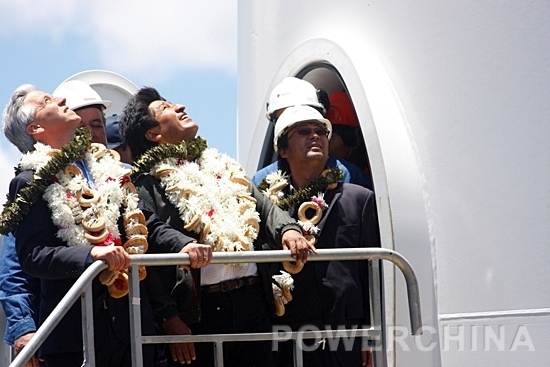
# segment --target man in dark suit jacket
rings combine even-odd
[[[73,150],[90,148],[85,138],[79,135],[75,144],[65,153],[75,155],[75,160],[59,163],[66,159],[56,151],[64,148],[74,139],[81,118],[66,106],[64,98],[56,98],[28,84],[18,88],[12,95],[3,113],[3,128],[8,139],[24,153],[41,149],[32,157],[28,155],[22,171],[10,182],[9,200],[12,204],[23,189],[31,188],[36,194],[22,201],[31,208],[20,205],[2,220],[2,225],[15,218],[17,223],[8,227],[14,231],[18,256],[23,270],[32,276],[40,279],[39,324],[43,323],[77,279],[90,264],[97,260],[106,260],[110,271],[124,272],[130,264],[130,258],[124,247],[116,245],[115,228],[111,230],[112,239],[95,240],[96,232],[88,233],[78,228],[84,222],[71,219],[66,225],[75,227],[74,235],[60,239],[60,227],[52,213],[56,200],[62,202],[69,193],[62,195],[55,200],[45,198],[45,189],[56,182],[56,177],[44,185],[36,185],[36,170],[42,171],[42,165],[55,159],[57,163],[55,170],[62,170],[74,164],[80,167],[84,177],[79,187],[95,187],[124,178],[117,161],[109,160],[105,163],[95,163],[95,169],[109,170],[109,178],[102,182],[92,182],[96,176],[85,159],[79,159]],[[95,279],[92,286],[94,309],[95,358],[97,366],[131,367],[128,297],[112,298],[107,288]],[[39,356],[43,357],[46,366],[67,367],[80,367],[83,361],[80,302],[76,302],[39,349]],[[149,243],[154,246],[163,246],[166,253],[178,251],[191,240],[153,217],[148,217]],[[152,314],[146,291],[142,293],[142,331],[146,336],[154,333]],[[106,215],[108,210],[114,211],[114,219],[121,235],[120,245],[126,238],[119,206],[112,209],[97,206],[92,209]],[[144,346],[144,366],[153,366],[152,346]],[[196,251],[191,255],[193,265],[200,266],[207,263],[202,255],[198,265]],[[104,191],[115,195],[104,201],[111,203],[123,199],[114,197],[121,191]],[[211,251],[208,246],[201,246],[208,258]],[[43,178],[60,172],[47,172]],[[88,241],[87,234],[93,239],[94,245]],[[132,207],[132,213],[138,214],[138,210]],[[201,250],[197,244],[194,249]]]
[[[326,171],[332,123],[310,106],[296,106],[285,110],[276,122],[274,143],[280,165],[288,176],[271,177],[262,188],[272,197],[277,195],[280,205],[286,205],[291,213],[299,219],[305,230],[318,249],[327,248],[347,248],[371,246],[380,246],[379,232],[377,224],[374,193],[368,189],[352,184],[338,183],[338,176],[330,181],[332,171]],[[284,314],[273,319],[274,325],[289,325],[294,331],[308,325],[309,330],[329,327],[333,330],[340,328],[347,329],[369,325],[370,317],[367,271],[367,261],[349,261],[307,262],[299,272],[292,275],[294,282],[291,301],[286,304]],[[350,366],[371,365],[371,352],[362,347],[360,338],[356,338],[350,350],[341,340],[337,347],[329,341],[310,352],[304,352],[304,366]],[[292,343],[279,343],[279,351],[275,356],[277,366],[292,366]],[[271,274],[278,275],[283,268],[294,273],[294,268],[275,263]],[[274,187],[285,180],[289,184],[278,195]]]
[[[225,188],[231,187],[229,172],[235,173],[243,184],[247,180],[240,175],[244,170],[231,171],[229,167],[235,168],[236,162],[229,163],[214,176],[208,168],[209,164],[204,156],[210,154],[216,157],[208,162],[221,162],[224,157],[210,149],[196,155],[194,148],[203,140],[195,137],[199,126],[187,113],[185,105],[167,102],[154,88],[143,87],[131,98],[125,108],[120,125],[121,136],[129,146],[133,156],[135,167],[142,167],[151,162],[167,164],[166,158],[179,158],[180,163],[171,165],[171,169],[193,167],[199,172],[210,172],[195,176],[197,185],[182,182],[182,177],[168,175],[176,185],[170,188],[150,171],[153,165],[146,170],[141,171],[135,181],[139,196],[144,205],[144,213],[152,213],[175,229],[188,236],[195,237],[197,241],[207,243],[207,236],[215,232],[217,242],[229,229],[214,221],[203,223],[203,216],[218,218],[225,216],[231,227],[240,228],[239,218],[244,218],[249,211],[239,213],[235,218],[227,214],[218,214],[215,210],[225,211],[214,202],[235,199],[233,208],[237,209],[246,200],[259,219],[257,235],[274,246],[283,247],[290,250],[296,258],[306,260],[309,246],[301,234],[301,229],[289,215],[275,206],[253,186],[240,200],[234,190],[216,191],[209,178],[213,178]],[[150,267],[146,281],[153,303],[155,318],[163,333],[173,335],[267,332],[271,331],[270,318],[273,301],[269,270],[265,264],[211,264],[197,272],[192,270],[193,280],[179,268],[169,267]],[[224,344],[224,366],[271,366],[271,342],[233,342]],[[168,366],[175,366],[186,363],[196,366],[212,366],[214,362],[214,349],[212,343],[171,343]],[[206,199],[210,210],[202,214],[201,221],[205,227],[189,227],[195,221],[184,216],[190,213],[189,209],[172,201],[175,193],[179,197],[201,200],[209,195],[194,192],[199,189],[195,186],[208,186],[218,196]],[[165,153],[183,144],[188,147],[184,159]],[[261,242],[252,240],[253,250],[261,250]],[[206,230],[206,223],[212,223],[211,232]],[[233,245],[242,239],[232,238]],[[191,193],[183,194],[185,188]],[[194,175],[188,171],[186,175]]]

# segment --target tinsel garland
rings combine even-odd
[[[150,149],[132,164],[132,172],[130,176],[131,181],[135,181],[140,175],[149,173],[154,166],[160,162],[168,158],[177,158],[186,159],[192,161],[200,157],[207,147],[207,140],[201,137],[197,137],[189,142],[184,141],[178,144],[170,144],[164,143]]]
[[[337,166],[329,169],[325,176],[320,176],[312,181],[308,186],[302,189],[298,190],[293,194],[286,197],[278,201],[277,204],[282,210],[288,210],[291,208],[299,206],[303,202],[311,200],[312,197],[317,195],[320,192],[326,191],[328,186],[343,179],[343,172]],[[262,192],[269,188],[269,184],[265,178],[264,178],[258,187]]]
[[[22,219],[29,211],[32,205],[39,199],[46,189],[55,180],[55,175],[73,161],[82,158],[84,154],[91,146],[91,133],[87,130],[83,128],[79,128],[76,132],[74,138],[50,159],[48,163],[34,175],[33,179],[27,185],[19,191],[14,201],[9,200],[9,195],[0,218],[0,233],[5,235],[15,230]],[[16,168],[16,174],[20,173],[22,169]]]

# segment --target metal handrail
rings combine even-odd
[[[418,336],[421,332],[421,316],[419,291],[417,278],[409,262],[399,253],[391,250],[380,248],[348,248],[344,249],[318,249],[316,254],[308,255],[308,261],[361,260],[374,260],[381,259],[391,261],[400,269],[404,276],[406,282],[412,334]],[[107,268],[107,264],[103,261],[96,261],[86,269],[37,331],[31,340],[10,365],[10,367],[22,367],[35,354],[39,347],[59,322],[81,295],[88,295],[83,297],[83,312],[92,302],[89,290],[93,280],[103,270]],[[141,255],[131,255],[131,267],[130,296],[132,300],[130,304],[130,312],[134,315],[139,315],[139,294],[137,266],[190,265],[189,256],[185,254],[145,254]],[[226,253],[214,252],[211,262],[215,264],[226,263],[255,263],[293,261],[288,250],[270,250],[268,251]],[[130,330],[135,333],[133,342],[137,342],[138,348],[132,352],[134,365],[138,365],[141,360],[141,346],[142,342],[151,343],[162,343],[165,337],[157,336],[141,337],[141,327],[138,317],[132,317],[133,323]],[[91,348],[85,347],[85,351],[88,356],[87,362],[93,361],[93,337],[89,337],[93,332],[93,319],[88,315],[86,328],[83,327],[84,336]],[[267,337],[267,334],[274,338],[271,332],[264,335],[252,334],[218,334],[217,337],[223,336],[228,340],[236,338],[240,340],[246,340],[245,336],[253,339]],[[212,341],[211,337],[190,335],[188,336],[171,336],[169,340],[188,341]],[[373,335],[378,331],[369,329],[358,335]]]
[[[36,353],[38,349],[75,303],[87,289],[90,289],[92,282],[99,273],[108,267],[106,262],[100,261],[96,261],[88,267],[76,281],[52,312],[38,329],[35,334],[23,349],[10,364],[10,367],[17,367],[24,366],[27,361]],[[92,302],[91,296],[89,293],[83,303]],[[93,328],[93,320],[88,320],[91,324]],[[93,342],[93,338],[90,340]]]
[[[420,331],[422,323],[421,319],[420,300],[418,282],[413,269],[409,262],[402,255],[395,251],[382,248],[347,248],[343,249],[317,249],[317,254],[309,254],[308,261],[358,260],[374,260],[381,259],[390,261],[396,265],[402,272],[406,282],[412,333],[417,336]],[[268,251],[250,251],[234,253],[228,252],[214,253],[212,258],[211,263],[215,264],[226,263],[254,263],[273,262],[292,261],[289,250],[270,250]],[[147,266],[189,264],[188,254],[160,254],[150,255],[132,255],[132,264]]]

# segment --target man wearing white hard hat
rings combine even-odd
[[[311,107],[323,116],[330,107],[330,101],[325,91],[321,89],[317,89],[310,83],[305,80],[294,77],[285,77],[282,82],[275,86],[270,95],[269,101],[266,105],[266,116],[269,121],[275,124],[278,120],[279,116],[289,107],[304,105]],[[341,169],[343,173],[342,181],[354,183],[372,189],[373,187],[371,179],[363,173],[359,167],[350,162],[330,156],[327,163],[329,167],[337,167]],[[276,161],[261,169],[252,176],[252,182],[257,185],[269,174],[280,169],[278,161]]]
[[[283,209],[287,210],[298,219],[305,233],[305,237],[319,249],[331,248],[380,247],[380,238],[377,224],[374,193],[358,185],[339,182],[343,174],[338,167],[329,168],[328,163],[332,124],[311,106],[288,107],[278,118],[275,126],[274,149],[278,153],[279,165],[284,172],[271,173],[258,187]],[[271,271],[279,287],[274,293],[280,297],[278,313],[273,322],[273,330],[297,330],[306,325],[323,329],[328,325],[333,330],[340,328],[347,329],[366,327],[370,324],[370,315],[367,270],[367,261],[348,261],[310,262],[291,266],[285,263],[273,265]],[[342,342],[336,346],[330,343],[326,346],[317,348],[306,340],[309,352],[303,351],[304,366],[373,366],[368,344],[362,345],[360,338],[353,338],[353,348],[346,350]],[[279,344],[275,357],[275,366],[293,365],[293,346],[290,340]],[[287,288],[288,283],[293,284],[292,290]],[[285,271],[292,275],[285,274],[280,271]]]
[[[70,80],[60,84],[53,93],[53,97],[61,97],[66,99],[66,104],[69,108],[77,113],[81,118],[81,122],[80,126],[89,130],[92,134],[92,143],[100,143],[107,146],[106,127],[106,120],[104,111],[110,107],[112,101],[103,100],[97,92],[86,82],[78,80]]]

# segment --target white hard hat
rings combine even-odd
[[[309,106],[301,105],[287,108],[284,111],[277,120],[274,131],[274,148],[275,152],[278,152],[277,141],[278,143],[279,138],[289,131],[295,124],[308,121],[315,121],[324,125],[328,132],[328,139],[330,139],[332,135],[332,126],[329,120],[324,118],[323,117],[320,112]]]
[[[110,71],[102,70],[86,70],[73,75],[66,79],[64,82],[67,82],[71,80],[77,80],[85,82],[91,86],[102,98],[111,101],[111,105],[104,111],[106,116],[110,116],[114,114],[121,115],[128,101],[139,89],[135,84],[122,75]]]
[[[103,100],[100,96],[90,85],[85,82],[77,80],[69,80],[71,81],[66,81],[59,85],[53,93],[53,97],[62,97],[66,99],[66,104],[72,111],[83,107],[95,105],[99,105],[103,106],[105,110],[109,108],[111,104],[111,101]]]
[[[283,81],[273,88],[269,101],[267,104],[267,111],[266,116],[271,122],[272,118],[272,114],[277,110],[298,105],[308,105],[314,107],[321,108],[325,112],[324,106],[319,101],[315,87],[310,83],[301,79],[293,77],[285,77]]]

